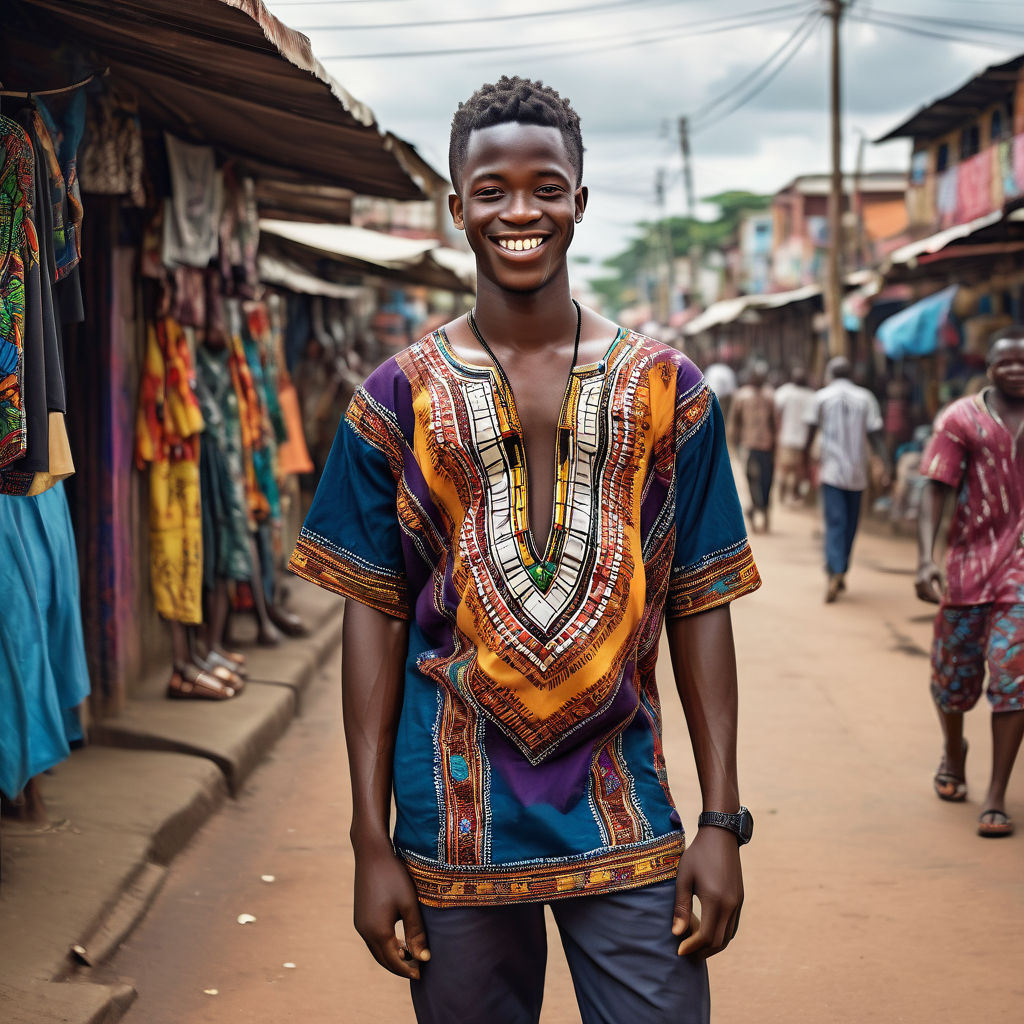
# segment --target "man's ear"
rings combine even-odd
[[[589,190],[587,186],[582,186],[576,190],[574,197],[575,213],[577,221],[581,219],[589,198]]]
[[[464,230],[464,222],[462,201],[458,194],[453,193],[448,196],[448,203],[454,226],[458,230]]]

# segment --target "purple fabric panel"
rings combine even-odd
[[[498,771],[517,800],[525,807],[545,802],[561,812],[567,812],[585,795],[594,743],[631,715],[638,706],[637,694],[633,685],[635,666],[631,661],[624,671],[614,698],[601,714],[586,724],[582,730],[571,734],[569,749],[563,754],[556,753],[537,765],[531,765],[493,722],[487,721],[485,745],[493,768]]]

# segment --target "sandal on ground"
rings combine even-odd
[[[967,788],[966,779],[951,772],[946,767],[946,758],[944,753],[939,766],[933,779],[933,785],[936,795],[942,800],[949,802],[964,802],[967,797]],[[968,744],[965,738],[962,746],[964,759],[966,759]]]
[[[216,652],[224,658],[238,666],[238,668],[244,668],[247,661],[246,655],[236,652],[223,649]]]
[[[236,695],[236,689],[210,673],[202,671],[194,666],[186,666],[182,668],[175,668],[167,688],[167,698],[177,699],[228,700]]]
[[[979,836],[987,838],[998,838],[1012,836],[1015,830],[1015,826],[1009,815],[1002,811],[995,808],[991,808],[983,811],[979,817],[977,831]]]
[[[242,681],[247,677],[247,673],[244,667],[244,663],[240,663],[229,658],[212,649],[207,654],[205,660],[212,668],[220,668],[233,674]]]

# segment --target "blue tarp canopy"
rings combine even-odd
[[[886,355],[893,359],[924,356],[935,352],[938,344],[939,334],[950,314],[951,307],[959,286],[952,285],[909,306],[885,320],[877,329],[877,336]]]

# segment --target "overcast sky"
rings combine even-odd
[[[581,117],[586,150],[584,176],[592,197],[573,252],[599,260],[625,247],[636,221],[656,217],[654,181],[661,167],[669,184],[667,209],[675,214],[685,211],[676,121],[680,115],[693,116],[731,89],[733,93],[694,130],[692,142],[697,197],[728,189],[773,192],[797,175],[828,170],[827,100],[828,36],[824,21],[811,28],[796,55],[745,106],[723,118],[718,116],[751,90],[737,87],[790,38],[773,68],[804,38],[793,34],[820,3],[787,3],[783,0],[633,0],[628,4],[579,0],[332,0],[267,0],[277,17],[310,36],[317,56],[348,91],[372,107],[382,127],[410,140],[441,173],[447,173],[447,142],[452,112],[476,87],[505,73],[539,78],[569,98]],[[963,38],[967,28],[926,19],[982,24],[989,46],[939,39],[852,20],[844,26],[844,162],[852,171],[860,133],[875,139],[924,104],[953,89],[985,67],[1024,52],[1024,4],[1017,0],[856,0],[851,15],[886,20],[895,12],[918,30]],[[899,142],[866,148],[866,168],[905,170],[908,146]],[[516,14],[515,19],[413,26],[408,23],[491,17]],[[361,55],[404,53],[427,50],[428,56],[355,58]],[[572,8],[589,8],[573,14],[541,15]],[[711,32],[729,20],[742,27]],[[776,19],[742,28],[758,16]],[[442,52],[485,49],[475,54]]]

